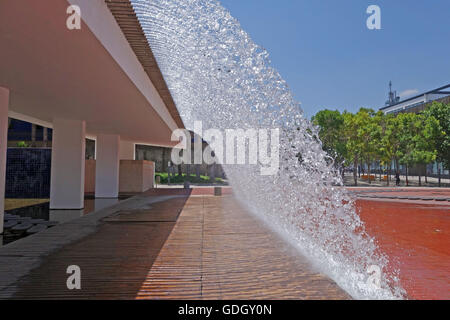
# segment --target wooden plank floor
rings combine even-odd
[[[190,197],[167,241],[158,256],[138,293],[138,299],[346,299],[350,297],[325,276],[314,272],[282,241],[251,215],[243,210],[231,196],[222,197]]]
[[[185,203],[187,196],[177,198],[155,203],[136,210],[123,210],[105,218],[94,233],[49,255],[42,264],[20,280],[13,298],[24,299],[134,299],[151,266],[172,229]],[[81,269],[81,290],[68,290],[66,284],[67,277],[66,270],[69,265],[78,265]],[[143,212],[147,212],[146,217],[142,217]],[[167,213],[162,216],[161,212]]]
[[[348,295],[329,279],[311,270],[303,259],[292,253],[292,249],[251,215],[243,210],[232,196],[215,197],[211,196],[186,196],[153,204],[148,208],[121,211],[104,219],[96,232],[48,256],[42,264],[19,281],[14,298],[69,299],[300,299],[349,299]],[[81,290],[67,290],[66,285],[66,267],[73,264],[81,267]]]

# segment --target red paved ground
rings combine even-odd
[[[366,195],[383,196],[400,196],[423,197],[448,198],[450,198],[450,188],[394,188],[381,188],[377,187],[373,188],[350,187],[346,189]]]
[[[378,240],[379,246],[390,258],[391,266],[400,270],[400,280],[410,299],[450,299],[450,207],[447,203],[439,204],[435,201],[424,203],[420,201],[401,201],[367,200],[358,199],[357,206],[360,210],[360,216],[365,223],[367,231]],[[416,191],[415,193],[422,195],[424,194]]]

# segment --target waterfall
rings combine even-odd
[[[342,186],[342,179],[335,169],[332,160],[322,149],[317,130],[304,116],[299,103],[294,99],[287,84],[271,65],[267,51],[253,42],[234,17],[217,0],[132,0],[133,5],[160,68],[186,127],[191,130],[195,121],[202,121],[203,128],[230,129],[279,128],[279,171],[273,175],[260,175],[260,165],[222,165],[237,198],[254,214],[263,220],[286,240],[297,248],[300,254],[307,258],[317,270],[326,274],[353,297],[359,299],[394,299],[403,298],[403,291],[398,282],[397,273],[388,270],[388,259],[379,249],[374,238],[367,234],[355,208],[355,200]],[[368,281],[375,265],[381,272],[380,284],[376,285]]]

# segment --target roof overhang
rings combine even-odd
[[[106,3],[132,48],[158,92],[167,107],[169,112],[180,129],[185,127],[174,102],[171,94],[161,72],[157,62],[152,51],[136,14],[130,0],[105,0]]]
[[[137,19],[130,11],[129,21],[136,19],[134,23],[125,28],[123,19],[113,7],[111,2],[106,3],[102,0],[50,0],[40,1],[18,0],[0,1],[0,85],[10,89],[10,110],[12,115],[21,115],[50,125],[55,118],[63,118],[85,120],[88,134],[111,133],[120,135],[122,139],[142,143],[160,145],[173,145],[170,139],[173,130],[183,125],[157,64],[146,65],[139,52],[129,32],[143,34]],[[66,10],[71,4],[80,6],[82,22],[81,30],[69,30],[66,26],[67,15]],[[147,43],[147,54],[151,51]]]

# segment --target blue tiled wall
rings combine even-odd
[[[51,149],[13,148],[8,148],[7,155],[6,177],[5,196],[7,198],[48,198],[50,193],[50,179],[51,157]]]

